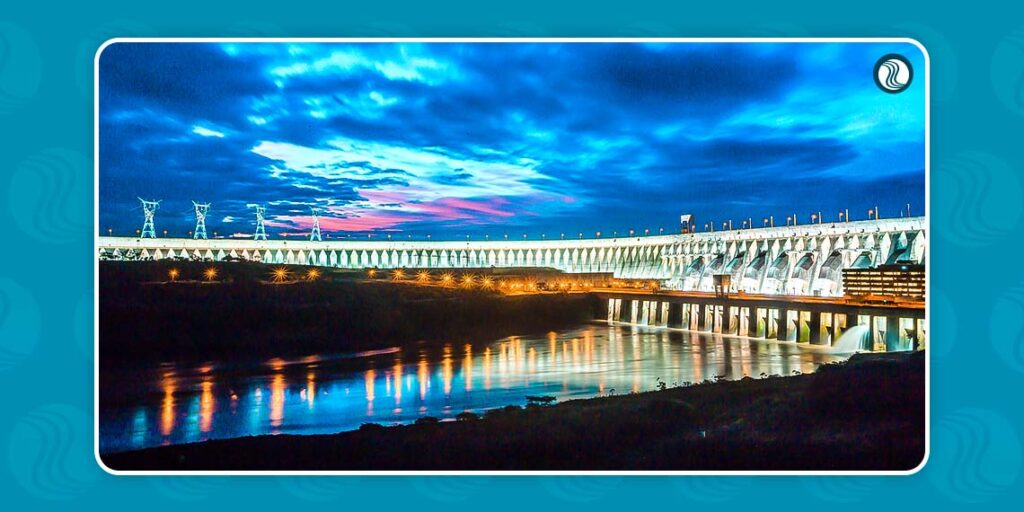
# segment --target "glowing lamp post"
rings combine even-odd
[[[273,273],[273,282],[280,283],[284,282],[287,278],[288,273],[285,268],[276,268]]]

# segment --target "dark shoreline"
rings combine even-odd
[[[558,330],[593,321],[597,299],[593,295],[556,293],[510,296],[491,291],[398,284],[384,279],[366,280],[364,272],[324,269],[318,280],[269,285],[270,267],[246,262],[221,263],[152,261],[144,262],[100,262],[100,364],[105,368],[138,362],[231,360],[244,353],[247,357],[302,357],[317,354],[349,353],[398,346],[407,347],[419,344],[459,343]],[[217,282],[202,282],[203,270],[213,267],[218,270]],[[312,267],[281,265],[293,276],[300,276]],[[177,282],[168,282],[168,271],[173,268],[181,272]]]
[[[494,411],[476,420],[390,427],[368,426],[356,431],[325,435],[277,435],[218,440],[102,455],[103,463],[115,470],[792,470],[912,470],[924,457],[925,353],[858,354],[845,363],[822,366],[815,374],[711,383],[629,395],[569,401],[558,405]]]

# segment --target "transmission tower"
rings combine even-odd
[[[196,226],[194,234],[194,239],[207,239],[206,226],[206,217],[211,203],[199,203],[192,201],[195,208],[196,220]]]
[[[144,224],[141,231],[141,238],[156,238],[155,235],[154,221],[155,211],[158,209],[160,201],[148,201],[138,197],[142,205],[144,216]]]
[[[322,241],[319,220],[320,209],[315,207],[311,207],[311,210],[313,218],[313,224],[310,236],[310,241]]]
[[[265,230],[265,207],[261,205],[255,205],[256,213],[256,217],[257,221],[256,230],[254,237],[254,240],[267,240],[267,236]]]

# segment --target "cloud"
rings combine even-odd
[[[899,51],[921,69],[924,61],[913,46],[884,44],[506,44],[118,43],[106,49],[100,60],[100,225],[131,233],[141,224],[136,195],[165,199],[156,222],[174,232],[192,229],[191,199],[213,202],[210,219],[231,219],[237,233],[256,221],[250,204],[266,204],[268,226],[284,231],[309,229],[309,205],[324,207],[323,231],[397,231],[446,237],[463,233],[622,230],[643,225],[669,225],[684,211],[715,218],[743,217],[890,204],[923,203],[924,130],[923,87],[913,87],[898,96],[879,92],[869,73],[877,55]],[[829,191],[814,191],[825,181]]]
[[[194,125],[192,128],[192,133],[202,136],[207,137],[213,137],[222,138],[226,135],[223,132],[219,131],[199,125]]]

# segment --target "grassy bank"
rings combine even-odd
[[[810,375],[711,383],[631,395],[571,401],[555,405],[493,411],[478,419],[394,427],[366,426],[358,431],[329,435],[299,436],[287,435],[240,438],[104,455],[104,463],[115,469],[214,470],[218,469],[311,470],[455,469],[614,470],[639,469],[696,470],[908,470],[920,463],[924,452],[925,356],[920,353],[860,354],[843,364],[829,365]]]
[[[491,291],[398,284],[384,280],[366,281],[362,272],[321,269],[322,274],[312,281],[299,279],[310,267],[285,267],[291,277],[284,283],[273,284],[269,266],[239,262],[221,263],[165,262],[102,262],[100,266],[100,351],[103,364],[133,359],[178,360],[236,358],[240,356],[282,356],[365,350],[420,341],[464,342],[497,339],[508,335],[544,332],[574,326],[593,318],[594,299],[585,295],[550,294],[521,296],[507,296]],[[203,272],[216,267],[217,275],[208,282]],[[177,270],[176,281],[170,282],[170,270]]]

